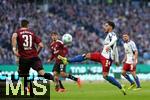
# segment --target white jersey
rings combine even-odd
[[[101,54],[107,59],[112,59],[113,61],[115,57],[113,56],[116,55],[116,52],[118,55],[118,52],[116,48],[117,40],[117,38],[116,33],[112,32],[109,32],[106,37],[103,44],[104,46]],[[109,46],[110,47],[108,52],[107,50],[106,52],[106,47]]]
[[[127,58],[126,61],[126,63],[131,64],[133,64],[134,60],[134,51],[137,51],[137,48],[135,44],[131,39],[129,42],[125,43],[124,44],[125,53]]]

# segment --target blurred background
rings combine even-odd
[[[30,27],[35,33],[41,37],[46,47],[41,52],[40,56],[43,62],[47,66],[52,66],[52,64],[48,65],[45,63],[50,55],[49,52],[50,32],[54,31],[59,32],[61,36],[66,33],[72,34],[73,38],[73,42],[70,48],[69,53],[69,58],[77,54],[85,53],[95,51],[100,51],[102,48],[103,39],[105,38],[105,34],[103,32],[102,26],[105,21],[110,20],[114,21],[116,25],[115,31],[119,38],[118,43],[120,62],[123,58],[124,54],[122,36],[122,32],[129,32],[132,40],[134,40],[138,48],[139,52],[139,60],[138,71],[142,73],[150,73],[150,0],[0,0],[0,60],[1,68],[5,68],[5,65],[9,70],[10,66],[15,66],[15,59],[12,52],[10,39],[13,32],[15,32],[19,27],[20,20],[24,18],[28,19],[30,22]],[[82,64],[78,69],[84,72],[89,73],[94,70],[96,70],[92,73],[101,73],[101,68],[95,63],[88,61]],[[68,67],[70,72],[78,72],[77,67]],[[47,67],[47,69],[51,70],[51,67]],[[146,72],[143,71],[144,67]],[[89,67],[84,67],[84,65],[87,66]],[[83,67],[83,69],[79,69]]]

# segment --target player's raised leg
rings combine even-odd
[[[72,63],[77,62],[81,62],[85,60],[86,60],[85,54],[81,55],[78,55],[74,57],[68,59],[68,58],[60,56],[59,54],[58,59],[61,59],[64,64]]]

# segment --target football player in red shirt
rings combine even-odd
[[[54,59],[55,61],[54,68],[53,66],[54,80],[58,81],[57,80],[59,77],[59,75],[63,77],[64,78],[68,78],[77,82],[79,87],[80,87],[81,83],[80,85],[80,79],[75,77],[70,74],[66,73],[66,67],[61,60],[56,57],[59,55],[60,55],[64,57],[68,54],[68,48],[64,45],[62,41],[58,40],[59,37],[57,32],[52,32],[51,35],[52,42],[50,43],[50,47],[51,55],[49,59],[48,58],[48,62],[49,62]],[[64,91],[64,88],[63,89]]]
[[[42,63],[39,57],[38,56],[38,55],[43,47],[44,47],[42,42],[40,38],[35,35],[35,33],[30,30],[29,29],[28,27],[29,21],[25,20],[22,20],[21,23],[21,28],[14,33],[13,32],[12,39],[12,46],[13,52],[16,57],[18,57],[19,61],[18,64],[19,62],[19,68],[18,72],[20,77],[25,77],[29,76],[29,72],[30,68],[33,68],[35,70],[43,77],[50,80],[54,80],[52,75],[49,73],[45,73],[45,71],[43,69]],[[26,88],[27,86],[27,82],[25,86]],[[37,48],[35,47],[38,46]]]

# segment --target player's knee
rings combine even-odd
[[[107,78],[107,74],[103,74],[103,78],[106,79]]]
[[[122,74],[124,76],[126,76],[126,72],[123,71]]]
[[[131,72],[132,76],[135,77],[136,77],[136,72]]]
[[[85,58],[88,59],[90,59],[91,56],[90,53],[86,53],[88,54],[85,54]]]
[[[53,75],[56,76],[57,76],[57,72],[53,72]]]
[[[126,74],[124,73],[121,74],[124,76],[126,76]]]
[[[54,76],[54,81],[58,81],[59,79],[59,77],[58,76]]]
[[[57,75],[57,72],[53,72],[54,75]]]
[[[103,76],[104,79],[108,78],[106,77],[108,76]]]
[[[44,76],[45,73],[44,70],[41,70],[37,72],[42,76]]]
[[[66,78],[66,73],[64,72],[60,72],[60,75],[64,78]]]

